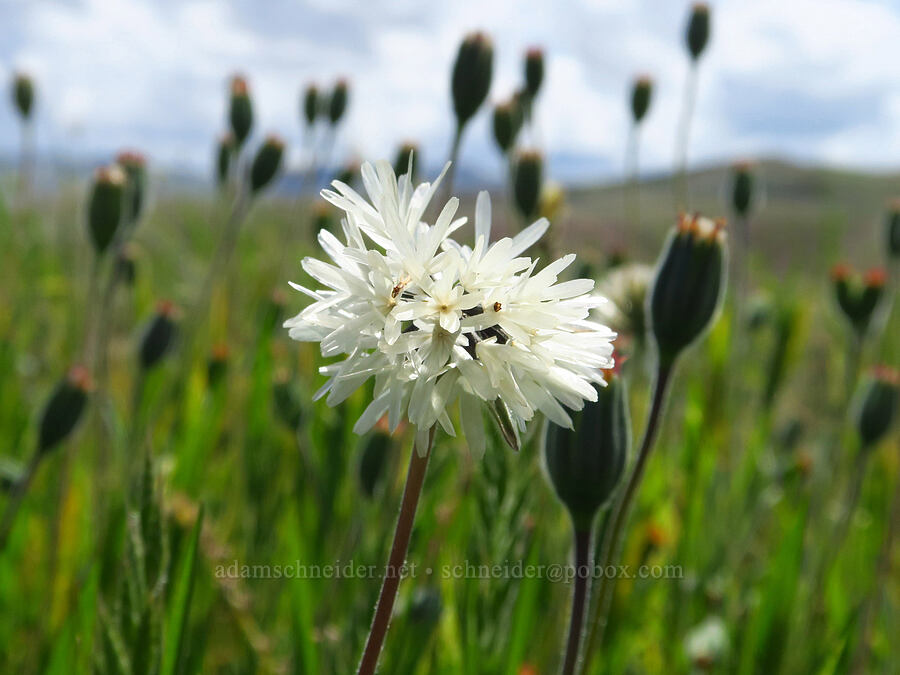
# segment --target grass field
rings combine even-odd
[[[228,207],[210,195],[157,197],[134,233],[135,279],[114,288],[106,322],[108,374],[99,376],[77,432],[41,462],[0,558],[0,672],[352,673],[368,630],[380,580],[359,566],[382,565],[389,549],[412,435],[355,437],[351,428],[372,395],[366,387],[335,409],[311,398],[322,383],[318,345],[292,342],[280,324],[308,302],[286,283],[305,280],[299,259],[316,253],[311,203],[264,197],[251,211],[231,261],[213,274],[211,301],[199,303]],[[899,465],[897,428],[863,460],[848,409],[848,332],[834,301],[828,269],[844,260],[861,269],[885,265],[882,215],[899,179],[767,162],[759,166],[765,205],[751,220],[750,309],[754,326],[736,319],[732,295],[711,333],[682,358],[671,392],[659,442],[637,501],[624,547],[623,564],[653,566],[672,578],[618,580],[604,642],[591,654],[588,673],[790,673],[895,672],[900,662],[896,533]],[[542,422],[534,422],[519,453],[510,452],[489,423],[490,444],[482,461],[470,457],[464,440],[438,435],[407,559],[416,565],[403,583],[380,669],[391,674],[527,674],[557,671],[570,604],[570,583],[550,579],[549,567],[570,562],[570,524],[544,476],[540,451]],[[87,180],[22,205],[9,179],[0,216],[0,456],[5,476],[16,476],[33,454],[42,407],[59,379],[84,358],[86,327],[100,309],[91,284],[93,254],[84,223]],[[573,190],[550,234],[554,252],[576,251],[600,279],[611,253],[653,264],[676,215],[668,178],[642,183],[641,223],[625,222],[621,186]],[[158,366],[142,374],[136,358],[143,330],[160,298],[175,302],[182,338]],[[862,355],[862,367],[900,364],[900,324],[893,281]],[[691,175],[693,205],[709,216],[728,216],[728,170],[717,168]],[[649,365],[638,351],[626,366],[635,435],[643,426],[650,384]],[[857,508],[845,514],[856,481],[861,481]],[[12,479],[6,479],[0,511],[11,501]],[[545,566],[535,579],[515,570]],[[470,195],[461,208],[471,218],[474,205]]]

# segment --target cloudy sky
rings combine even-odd
[[[663,171],[672,167],[675,134],[687,69],[683,35],[689,3],[678,0],[401,0],[390,2],[343,0],[55,0],[0,0],[0,78],[7,82],[16,68],[32,72],[38,84],[37,134],[42,154],[96,160],[124,146],[142,148],[158,167],[181,166],[208,172],[213,138],[224,129],[225,84],[230,73],[240,71],[249,77],[257,112],[256,132],[277,131],[293,144],[292,164],[301,162],[298,94],[308,81],[326,84],[344,75],[352,82],[351,105],[335,156],[390,157],[400,140],[417,139],[427,164],[440,164],[448,150],[451,128],[448,74],[461,35],[476,28],[488,31],[495,41],[495,75],[490,99],[503,100],[520,84],[522,52],[530,45],[541,45],[548,53],[547,80],[539,102],[536,142],[554,158],[553,171],[562,179],[614,177],[621,169],[628,120],[626,103],[629,83],[636,73],[651,73],[658,86],[642,137],[643,167]],[[806,161],[880,169],[900,166],[900,1],[888,0],[723,0],[713,3],[712,42],[703,60],[691,147],[692,162],[775,155]],[[489,136],[488,114],[481,113],[464,138],[463,164],[486,175],[499,174],[500,162]],[[9,104],[0,106],[0,156],[16,153],[19,132]]]

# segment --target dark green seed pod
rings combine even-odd
[[[507,155],[514,146],[523,122],[523,110],[516,98],[509,101],[496,105],[493,112],[493,130],[495,141],[502,152]]]
[[[175,321],[175,309],[173,303],[166,301],[159,301],[156,311],[145,330],[140,344],[139,355],[139,362],[142,370],[148,370],[156,366],[171,349],[174,344],[177,328]]]
[[[305,89],[303,94],[301,107],[303,116],[306,126],[311,127],[315,122],[320,105],[318,87],[314,84],[309,84]]]
[[[900,400],[900,372],[883,367],[874,370],[864,383],[859,394],[855,417],[857,429],[863,449],[872,448],[887,434],[896,416]]]
[[[93,245],[98,255],[104,253],[112,242],[123,218],[125,193],[127,180],[125,172],[116,164],[96,170],[88,207],[88,224]]]
[[[746,217],[752,207],[754,195],[754,188],[755,178],[752,166],[748,163],[742,162],[737,164],[733,168],[732,195],[732,207],[735,213],[741,217]]]
[[[893,202],[889,207],[885,220],[886,240],[887,250],[889,257],[895,260],[900,259],[900,202]]]
[[[223,381],[227,373],[229,357],[230,352],[227,345],[223,343],[216,343],[212,349],[207,364],[207,383],[210,388],[215,388],[219,383]]]
[[[726,263],[723,221],[713,221],[695,216],[681,216],[658,262],[656,274],[648,302],[651,330],[657,345],[661,365],[670,365],[678,354],[701,336],[713,323],[725,292],[724,278]]]
[[[870,270],[862,277],[856,274],[846,265],[837,265],[832,270],[832,279],[838,306],[856,333],[861,336],[865,334],[878,306],[880,300],[884,293],[887,277],[885,271],[877,268]]]
[[[92,387],[90,376],[86,368],[76,365],[57,386],[47,403],[42,413],[39,429],[38,453],[46,453],[54,449],[70,435],[81,418],[87,403],[88,394]]]
[[[279,420],[291,430],[296,431],[302,423],[302,409],[301,404],[289,375],[286,371],[281,371],[276,374],[273,386],[273,394],[276,414]]]
[[[236,149],[240,149],[249,135],[253,124],[253,109],[246,80],[238,75],[232,78],[230,89],[229,121]]]
[[[399,176],[409,173],[413,184],[417,183],[418,169],[420,162],[420,154],[419,147],[415,144],[411,142],[406,142],[398,149],[394,164],[395,174]]]
[[[115,276],[126,284],[132,286],[136,279],[136,269],[134,249],[130,246],[126,245],[121,248],[116,258]]]
[[[144,205],[146,193],[146,159],[141,153],[133,151],[125,151],[118,155],[117,162],[124,170],[127,178],[124,217],[125,223],[132,227],[138,222]]]
[[[453,68],[451,86],[454,109],[458,127],[463,127],[482,105],[488,94],[492,78],[493,60],[493,46],[491,41],[484,33],[476,32],[466,36],[459,48]]]
[[[408,608],[408,615],[410,622],[429,628],[432,628],[438,624],[443,610],[442,597],[439,589],[435,587],[428,586],[417,588],[414,592]]]
[[[377,430],[365,439],[360,457],[358,468],[358,475],[363,494],[369,498],[373,498],[379,485],[383,481],[392,444],[390,435]]]
[[[341,182],[349,186],[352,185],[360,174],[360,165],[354,161],[345,165],[337,174],[335,178]]]
[[[640,76],[634,82],[631,94],[631,105],[632,117],[635,124],[639,124],[645,117],[649,109],[652,97],[653,83],[652,78],[645,76]]]
[[[571,515],[576,531],[589,530],[598,510],[609,502],[622,477],[631,441],[627,396],[624,380],[617,374],[609,372],[607,387],[597,387],[598,397],[597,402],[586,402],[583,410],[571,413],[574,428],[568,429],[548,421],[545,431],[544,455],[548,475],[556,493]]]
[[[522,151],[516,158],[513,171],[514,193],[516,206],[525,220],[531,220],[537,215],[541,190],[543,183],[543,158],[541,154],[535,151]]]
[[[708,42],[710,34],[710,10],[708,5],[704,3],[695,3],[692,7],[686,33],[686,41],[692,59],[695,61],[701,56]]]
[[[348,82],[344,79],[339,79],[335,85],[328,99],[327,116],[330,124],[334,126],[338,124],[345,113],[348,102]]]
[[[13,83],[13,100],[16,108],[23,121],[27,121],[31,118],[34,102],[34,87],[33,82],[29,76],[23,73],[19,73],[15,75]]]
[[[267,186],[277,174],[280,168],[284,152],[284,144],[278,136],[270,135],[261,146],[253,160],[250,172],[250,182],[251,192],[255,194]]]
[[[530,98],[533,100],[539,92],[544,78],[544,54],[542,49],[534,47],[526,51],[525,62],[525,90]]]
[[[220,188],[226,184],[229,174],[231,164],[236,148],[233,135],[229,132],[220,137],[216,147],[216,182]]]

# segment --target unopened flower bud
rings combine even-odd
[[[609,372],[606,387],[596,387],[598,398],[597,402],[587,402],[581,411],[571,412],[573,428],[565,428],[548,421],[545,432],[544,452],[547,471],[555,491],[571,515],[576,531],[589,530],[598,510],[609,502],[622,477],[631,440],[627,398],[624,381],[618,374]]]
[[[523,113],[521,105],[514,98],[506,102],[496,105],[493,111],[493,130],[495,141],[503,153],[507,154],[513,147],[523,122]]]
[[[313,203],[313,231],[317,233],[322,230],[325,230],[335,234],[335,221],[334,214],[328,203],[321,201]]]
[[[314,125],[320,105],[318,89],[316,85],[311,83],[305,89],[302,100],[302,111],[305,122],[308,127]]]
[[[135,253],[133,247],[129,245],[124,245],[118,253],[115,264],[115,273],[118,279],[122,280],[126,284],[130,286],[134,284],[136,277]]]
[[[123,151],[117,157],[117,163],[124,169],[127,179],[124,217],[127,224],[132,225],[136,224],[141,214],[145,200],[146,184],[146,159],[141,153],[134,151]]]
[[[160,301],[157,305],[156,311],[146,328],[140,344],[139,355],[139,362],[142,370],[148,370],[157,365],[173,346],[177,330],[175,319],[175,307],[170,301]]]
[[[19,73],[15,75],[13,83],[13,99],[16,108],[23,121],[28,121],[32,115],[34,100],[34,87],[32,79],[27,75],[23,73]]]
[[[358,473],[361,488],[365,496],[369,498],[374,497],[376,490],[383,479],[391,446],[391,438],[388,434],[381,431],[376,431],[365,438],[359,462]]]
[[[516,205],[524,218],[529,221],[536,215],[543,182],[543,157],[538,151],[522,151],[516,158],[513,171],[514,195]]]
[[[856,426],[864,449],[872,448],[887,434],[897,414],[898,406],[900,406],[900,372],[886,367],[881,367],[873,370],[862,386],[856,410]]]
[[[216,177],[217,183],[220,187],[226,184],[229,174],[232,159],[236,149],[234,137],[229,131],[219,139],[216,149]]]
[[[57,386],[44,408],[40,421],[38,445],[38,453],[50,452],[69,436],[81,418],[87,403],[88,394],[92,388],[91,378],[86,368],[79,366],[74,366]]]
[[[889,256],[893,259],[900,259],[900,200],[890,203],[885,222],[887,251]]]
[[[302,421],[302,407],[288,372],[285,370],[281,370],[276,373],[273,388],[274,407],[278,419],[290,429],[295,431],[299,428]]]
[[[634,82],[631,97],[631,105],[632,117],[635,124],[639,124],[643,120],[647,113],[651,102],[653,86],[653,82],[651,78],[647,76],[640,76]]]
[[[734,165],[733,170],[732,195],[732,207],[737,215],[741,217],[746,217],[750,210],[753,204],[755,178],[752,165],[747,162],[741,162]]]
[[[411,142],[406,142],[400,146],[397,152],[394,165],[396,175],[401,176],[409,173],[411,181],[415,186],[418,173],[419,159],[419,147],[415,144]]]
[[[110,166],[98,169],[95,173],[88,209],[88,222],[91,239],[98,254],[103,254],[112,242],[123,217],[125,192],[127,180],[125,172],[117,165]]]
[[[408,607],[408,615],[410,622],[426,629],[431,629],[437,625],[443,610],[441,594],[439,588],[430,586],[416,588]]]
[[[210,388],[216,387],[224,378],[228,369],[229,349],[226,343],[218,343],[213,345],[207,365],[207,383]]]
[[[475,32],[466,36],[459,48],[453,68],[451,85],[454,110],[458,127],[463,127],[482,105],[488,94],[492,78],[493,60],[493,45],[487,35],[481,32]]]
[[[702,335],[712,324],[724,295],[725,285],[723,281],[726,263],[724,221],[715,221],[697,216],[682,215],[659,260],[649,302],[649,316],[652,332],[657,345],[661,365],[670,365],[678,354]]]
[[[231,81],[230,88],[229,120],[236,148],[240,149],[250,133],[253,121],[253,109],[246,80],[240,76],[234,76]]]
[[[695,61],[699,58],[707,45],[710,33],[710,10],[707,4],[698,2],[692,6],[686,34],[687,45],[692,59]]]
[[[544,78],[544,54],[542,49],[534,47],[526,51],[525,62],[525,89],[530,98],[534,99],[538,94]]]
[[[327,114],[329,122],[333,126],[337,125],[340,121],[345,113],[348,101],[348,82],[344,79],[339,79],[336,83],[332,91],[328,100]]]
[[[257,193],[269,184],[278,172],[280,168],[284,151],[284,144],[281,139],[273,135],[269,135],[260,147],[253,161],[250,172],[250,185],[252,193]]]
[[[352,185],[359,175],[360,171],[360,166],[358,162],[352,161],[343,166],[343,168],[336,174],[336,179],[349,186]]]
[[[849,266],[842,264],[833,267],[831,275],[834,286],[836,299],[841,310],[857,334],[861,336],[866,332],[881,298],[884,293],[884,288],[887,280],[886,273],[880,268],[871,269],[862,277],[854,273]]]

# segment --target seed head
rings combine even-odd
[[[142,369],[146,371],[156,366],[171,349],[174,344],[177,331],[177,325],[175,320],[177,312],[175,306],[169,300],[158,301],[155,313],[147,325],[140,344],[139,355],[139,363]]]
[[[598,401],[586,403],[582,411],[572,413],[573,429],[567,429],[548,421],[545,431],[544,454],[548,476],[558,496],[569,511],[577,530],[590,529],[597,511],[609,502],[623,474],[631,439],[627,398],[624,381],[617,373],[606,371],[607,387],[597,387]]]
[[[318,88],[313,82],[306,86],[302,99],[301,108],[304,120],[307,127],[311,127],[315,122],[320,104],[319,99],[319,92]]]
[[[41,418],[39,428],[38,451],[43,454],[53,450],[71,434],[81,417],[87,402],[88,394],[93,388],[91,378],[87,369],[82,366],[74,366],[57,386],[44,408]]]
[[[34,87],[32,79],[27,74],[19,72],[14,77],[12,91],[14,104],[22,120],[26,122],[30,119],[33,111],[34,99]]]
[[[145,200],[146,184],[146,157],[136,150],[127,150],[119,153],[116,159],[117,164],[125,170],[127,180],[124,218],[129,227],[135,225],[139,220]]]
[[[269,135],[260,147],[253,161],[250,172],[250,183],[251,193],[255,194],[270,184],[280,169],[284,151],[284,143],[278,136]]]
[[[88,222],[91,238],[97,255],[102,255],[112,242],[123,218],[125,191],[127,180],[127,175],[119,165],[114,164],[99,169],[95,172],[88,210]]]
[[[873,448],[888,432],[894,421],[900,401],[900,372],[883,366],[872,370],[863,385],[859,394],[856,412],[856,425],[863,449]]]
[[[246,80],[241,75],[236,75],[231,79],[230,91],[229,120],[236,148],[240,149],[249,135],[252,127],[253,119],[253,109]]]
[[[697,2],[692,7],[686,33],[686,40],[689,52],[693,61],[696,62],[702,54],[708,42],[710,33],[710,11],[709,6],[705,3]]]
[[[453,102],[458,127],[462,128],[477,111],[485,100],[488,94],[492,78],[493,60],[493,46],[489,37],[483,32],[474,32],[466,36],[459,48],[453,68],[451,85]]]
[[[712,324],[722,301],[725,289],[724,278],[726,262],[724,220],[715,221],[697,216],[681,215],[659,260],[649,299],[649,316],[651,330],[657,344],[661,364],[671,364],[678,354],[701,336]]]
[[[519,153],[515,161],[513,173],[515,203],[525,220],[533,220],[537,213],[543,180],[543,157],[539,152],[532,150],[527,150]]]
[[[342,78],[337,81],[328,99],[327,116],[330,124],[334,126],[338,124],[345,113],[348,102],[348,98],[349,86],[347,80]]]
[[[394,165],[395,173],[399,176],[409,173],[410,180],[414,182],[418,179],[418,169],[420,162],[420,153],[418,145],[409,140],[401,145],[398,149]]]
[[[732,207],[734,211],[738,216],[745,217],[749,212],[753,204],[755,179],[753,165],[749,162],[744,161],[736,163],[733,167],[732,198]]]
[[[847,264],[839,264],[832,267],[831,276],[838,305],[845,317],[856,332],[860,337],[865,334],[884,293],[887,276],[884,270],[880,268],[871,269],[862,276],[856,274]]]
[[[649,109],[652,97],[653,85],[653,80],[648,76],[640,76],[634,80],[631,96],[631,104],[632,118],[635,124],[640,124],[646,115]]]
[[[538,47],[532,47],[526,52],[525,61],[525,90],[530,98],[533,100],[539,92],[544,78],[544,53],[542,49]]]
[[[495,105],[493,112],[493,130],[495,141],[503,154],[508,154],[515,145],[516,139],[522,126],[524,117],[521,102],[514,97],[508,101]]]

